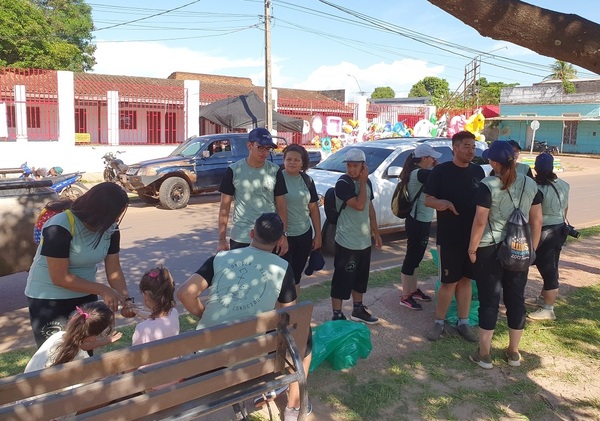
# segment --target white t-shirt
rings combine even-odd
[[[155,319],[148,319],[138,324],[132,337],[132,345],[137,345],[177,335],[179,334],[179,314],[176,308],[173,308],[170,312],[168,316],[163,317],[159,317]]]
[[[59,331],[50,336],[35,353],[28,363],[24,371],[25,373],[42,369],[51,366],[55,355],[57,347],[60,343],[66,331]],[[80,349],[73,360],[82,360],[90,356],[87,352]]]

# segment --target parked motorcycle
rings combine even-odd
[[[74,172],[76,173],[71,173],[54,176],[44,177],[44,179],[51,180],[53,184],[49,187],[54,190],[58,195],[60,199],[66,199],[75,200],[89,190],[81,181],[83,172]],[[23,172],[19,178],[30,179],[34,179],[36,178],[33,170],[25,162],[21,166]]]
[[[554,146],[549,146],[547,141],[534,141],[533,150],[533,151],[543,153],[549,153],[553,155],[557,155],[559,152],[558,147]]]
[[[124,186],[120,178],[121,174],[124,176],[128,168],[129,168],[121,159],[117,158],[113,152],[107,152],[102,158],[104,162],[105,168],[103,174],[104,181],[112,182],[119,185]],[[115,153],[119,154],[124,153],[123,151],[118,151]]]

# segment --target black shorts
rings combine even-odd
[[[429,239],[431,222],[422,222],[415,219],[409,215],[405,220],[406,233],[407,239],[407,248],[405,258],[403,262],[401,272],[406,275],[410,276],[414,274],[415,270],[419,265],[422,260],[427,249]]]
[[[458,282],[463,278],[474,279],[474,268],[468,256],[468,247],[455,247],[438,245],[439,267],[439,274],[441,282],[448,284]]]
[[[38,348],[53,334],[61,330],[65,330],[65,328],[68,318],[77,306],[81,306],[88,303],[98,301],[97,295],[88,295],[86,296],[69,299],[37,299],[28,297],[30,321],[35,340]]]
[[[336,243],[335,246],[334,271],[331,286],[331,292],[330,297],[343,300],[349,299],[353,290],[359,293],[365,293],[367,289],[370,269],[371,247],[361,250],[353,250],[343,247]]]
[[[312,226],[304,233],[298,236],[288,236],[288,252],[283,257],[291,265],[294,275],[296,285],[300,284],[302,273],[306,265],[311,252],[313,235]]]

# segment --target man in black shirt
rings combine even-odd
[[[426,335],[427,339],[434,341],[453,330],[444,321],[453,296],[456,297],[459,321],[455,330],[468,341],[475,342],[477,338],[467,322],[471,303],[473,268],[468,255],[471,228],[475,213],[474,194],[485,175],[483,169],[479,166],[471,163],[475,153],[475,136],[467,131],[461,131],[452,136],[453,156],[452,161],[437,165],[432,171],[424,190],[426,206],[437,209],[437,240],[441,286],[438,291],[436,306],[435,324]]]

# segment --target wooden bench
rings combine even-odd
[[[290,383],[299,382],[301,399],[300,420],[304,420],[307,408],[306,377],[302,365],[312,313],[312,303],[305,302],[238,321],[227,323],[161,340],[101,354],[85,359],[41,370],[0,379],[0,420],[46,420],[100,406],[96,409],[76,415],[74,419],[97,420],[119,420],[192,419],[239,403]],[[158,390],[152,388],[182,380]]]

